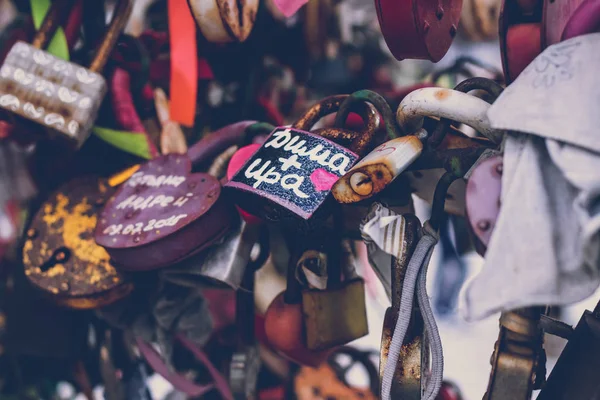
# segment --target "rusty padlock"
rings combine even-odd
[[[107,61],[109,55],[125,25],[131,11],[131,0],[120,0],[114,11],[114,16],[101,44],[95,51],[95,56],[88,68],[58,58],[42,50],[49,42],[59,23],[59,17],[72,2],[67,0],[54,2],[32,44],[19,41],[12,47],[0,69],[0,108],[44,127],[54,136],[64,139],[74,148],[79,148],[88,137],[107,89],[106,81],[100,73]]]
[[[249,0],[241,2],[234,0],[188,0],[188,3],[194,17],[203,35],[208,41],[218,43],[241,42],[245,41],[250,34],[254,25],[259,5],[259,0]]]
[[[114,190],[106,180],[92,176],[76,179],[65,184],[44,203],[34,217],[26,232],[26,239],[23,249],[23,262],[26,276],[33,285],[52,297],[58,304],[77,309],[91,309],[106,306],[128,295],[133,288],[132,284],[114,268],[106,251],[94,242],[92,233],[95,226],[98,212]]]
[[[360,133],[335,129],[324,128],[316,133],[306,131],[323,116],[337,110],[346,96],[333,96],[325,99],[312,108],[290,128],[279,127],[274,130],[261,147],[232,178],[224,187],[229,192],[236,203],[254,215],[271,220],[278,220],[292,218],[310,219],[318,210],[325,213],[323,205],[327,199],[333,185],[366,151],[375,138],[376,129],[379,123],[379,114],[367,103],[359,103],[362,107],[366,128]],[[333,142],[327,138],[350,141],[350,149]]]
[[[408,132],[414,132],[423,126],[424,116],[430,116],[453,120],[470,126],[491,140],[484,146],[495,147],[500,143],[503,132],[492,128],[486,114],[491,105],[476,97],[457,90],[445,89],[425,88],[413,92],[403,100],[397,111],[397,118],[400,126]],[[428,201],[432,201],[435,185],[431,179],[437,178],[444,173],[439,167],[435,169],[425,170],[418,169],[407,174],[411,185],[416,189],[415,193]],[[448,211],[460,215],[464,215],[464,204],[465,182],[461,178],[455,182],[450,189],[445,206]],[[448,164],[441,167],[454,169],[457,174],[463,176],[471,166],[463,164],[462,158],[467,155],[467,148],[446,161]],[[442,129],[433,129],[428,143],[435,147],[444,140],[444,134],[438,134],[449,130],[442,125]],[[481,153],[485,147],[476,147],[482,145],[471,139],[465,139],[476,153]],[[465,146],[460,143],[459,138],[452,138],[459,147]],[[495,85],[487,89],[496,92]],[[466,89],[471,89],[468,84]]]
[[[423,319],[416,301],[415,300],[410,325],[403,345],[404,351],[403,356],[399,361],[395,374],[391,392],[391,396],[409,400],[420,400],[422,388],[424,388],[424,372],[429,370],[428,365],[429,358],[426,349]],[[380,353],[379,375],[382,379],[393,332],[399,313],[403,279],[412,254],[415,249],[421,234],[421,223],[415,215],[405,213],[402,217],[402,237],[397,239],[402,249],[400,258],[392,257],[391,285],[392,289],[392,304],[386,311],[383,326]]]
[[[423,1],[419,0],[375,0],[379,24],[386,43],[394,57],[399,60],[408,59],[424,59],[436,62],[440,61],[450,47],[457,32],[462,6],[462,0]]]
[[[366,311],[364,282],[356,273],[352,251],[347,243],[342,243],[342,255],[337,255],[330,252],[325,259],[316,252],[317,258],[306,258],[305,262],[315,262],[319,264],[325,264],[326,274],[325,288],[315,289],[311,288],[302,290],[302,306],[307,347],[312,350],[324,350],[345,344],[368,334]],[[340,280],[341,270],[343,270],[344,280]],[[306,272],[309,267],[303,267]]]
[[[143,165],[127,180],[107,203],[100,216],[95,231],[96,242],[105,248],[119,268],[127,270],[142,270],[155,269],[181,261],[201,251],[225,235],[236,221],[237,215],[227,200],[220,196],[221,186],[218,179],[207,173],[192,173],[192,165],[206,162],[209,155],[214,155],[243,140],[247,131],[252,131],[255,121],[244,121],[225,127],[193,145],[186,154],[171,154],[153,159]]]

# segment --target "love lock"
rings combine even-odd
[[[306,262],[319,262],[325,268],[326,276],[325,287],[305,289],[302,292],[302,305],[307,347],[312,350],[327,350],[333,347],[345,344],[368,334],[368,327],[366,313],[364,281],[356,275],[355,262],[350,247],[343,249],[341,256],[329,254],[322,259],[317,251],[318,258],[307,258]],[[345,280],[340,281],[341,269]]]
[[[93,234],[98,212],[114,190],[106,181],[95,177],[86,177],[69,182],[52,195],[41,207],[34,217],[26,233],[26,239],[23,249],[23,262],[26,276],[33,285],[52,297],[59,304],[76,309],[89,309],[103,307],[124,297],[132,291],[133,286],[111,263],[109,254],[93,240]]]
[[[375,0],[375,5],[382,33],[388,47],[396,59],[400,60],[407,59],[425,59],[435,62],[439,62],[448,50],[457,32],[462,6],[462,0],[421,1],[417,0]]]
[[[234,0],[187,0],[193,15],[203,35],[208,41],[216,43],[242,42],[246,40],[251,32],[255,22],[259,4],[259,0],[248,0],[241,2]]]
[[[97,243],[104,247],[120,268],[127,270],[148,270],[166,266],[189,257],[201,251],[222,237],[236,221],[236,214],[227,200],[221,197],[221,185],[215,177],[206,173],[191,173],[193,163],[200,163],[207,160],[207,155],[211,155],[228,143],[229,136],[235,140],[254,124],[251,120],[222,128],[224,135],[215,133],[205,140],[200,141],[190,148],[187,155],[171,154],[155,158],[142,165],[121,187],[107,203],[100,215],[94,236]]]
[[[41,49],[48,44],[59,24],[61,15],[68,15],[63,9],[72,2],[58,1],[53,3],[43,22],[32,44],[19,41],[10,50],[0,70],[0,108],[44,127],[55,136],[64,140],[75,148],[79,148],[88,137],[107,89],[106,81],[100,74],[108,59],[109,53],[115,45],[131,11],[131,2],[127,0],[120,0],[115,7],[113,19],[100,45],[95,51],[95,57],[88,68],[60,59]]]
[[[474,240],[475,248],[479,254],[483,255],[489,243],[500,210],[502,174],[503,169],[502,156],[498,155],[486,159],[474,167],[468,178],[466,190],[466,215],[471,229],[476,239]]]
[[[511,83],[542,50],[542,20],[541,9],[538,5],[539,1],[523,0],[503,0],[502,8],[499,20],[499,29],[500,47],[505,80],[507,84]]]
[[[307,220],[314,216],[317,211],[326,212],[324,205],[334,183],[359,159],[359,155],[365,153],[369,145],[374,141],[376,129],[379,123],[379,117],[375,110],[365,103],[361,103],[366,127],[358,136],[356,132],[325,128],[313,133],[303,130],[309,129],[323,116],[337,110],[341,102],[348,96],[331,96],[314,106],[290,128],[282,127],[276,128],[262,145],[224,187],[239,206],[257,216],[272,220],[295,218]],[[351,141],[350,150],[328,139]]]

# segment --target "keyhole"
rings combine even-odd
[[[71,253],[69,249],[65,247],[60,247],[54,251],[52,255],[45,263],[40,266],[41,272],[45,272],[49,270],[58,264],[67,262],[71,255]]]

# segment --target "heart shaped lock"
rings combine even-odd
[[[237,216],[230,204],[220,197],[221,187],[219,181],[210,174],[202,173],[191,174],[192,166],[203,164],[230,146],[243,143],[272,126],[250,121],[242,121],[222,128],[207,136],[188,149],[188,154],[168,154],[149,161],[141,166],[136,166],[133,175],[125,174],[128,179],[108,202],[102,211],[94,235],[97,243],[105,248],[118,266],[125,270],[149,270],[163,267],[182,260],[202,250],[222,237],[236,221]]]
[[[113,191],[104,181],[95,177],[86,177],[73,180],[64,185],[45,202],[34,217],[26,233],[26,239],[23,249],[23,262],[26,276],[35,287],[50,295],[58,304],[79,309],[90,309],[105,306],[118,300],[130,293],[133,287],[113,266],[108,253],[94,242],[92,234],[95,225],[98,211]]]
[[[193,165],[187,155],[169,154],[146,163],[129,179],[109,201],[101,214],[95,233],[96,242],[105,248],[116,263],[122,268],[128,270],[147,270],[163,267],[200,251],[225,234],[235,221],[235,212],[230,204],[220,197],[221,187],[219,181],[211,175],[203,173],[190,174]]]

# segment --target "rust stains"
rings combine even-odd
[[[434,97],[437,99],[442,101],[448,98],[451,94],[450,90],[444,89],[440,89],[434,92]]]

